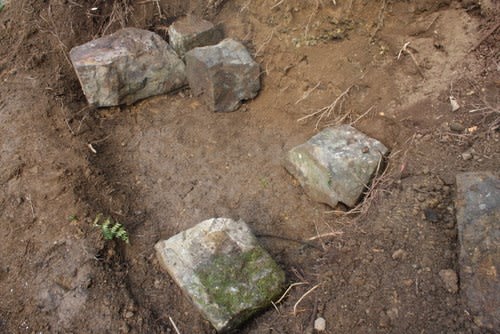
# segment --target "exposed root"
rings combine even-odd
[[[410,44],[410,42],[406,42],[403,46],[398,53],[397,59],[399,60],[400,59],[402,54],[404,53],[409,54],[418,71],[422,78],[425,79],[425,77],[414,55],[409,46]]]
[[[337,109],[340,113],[343,108],[343,104],[348,95],[351,90],[356,85],[351,85],[344,91],[329,105],[319,109],[314,112],[307,115],[298,119],[298,122],[306,120],[312,117],[318,116],[318,119],[316,123],[315,127],[317,130],[320,123],[323,119],[328,119],[331,115]],[[347,118],[349,114],[345,114],[335,121],[335,123],[340,123]]]
[[[304,298],[315,290],[320,286],[321,286],[321,282],[310,289],[300,297],[296,303],[294,304],[293,309],[293,315],[296,315],[297,313],[297,308],[300,303]]]
[[[382,4],[379,13],[377,23],[377,25],[374,31],[371,33],[370,38],[370,43],[372,43],[373,42],[375,38],[377,33],[381,30],[384,24],[385,13],[387,5],[387,0],[382,0]]]

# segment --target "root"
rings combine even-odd
[[[343,105],[344,102],[352,88],[356,85],[351,85],[344,91],[329,105],[319,109],[314,112],[307,115],[298,119],[298,122],[306,120],[312,117],[319,116],[315,126],[316,129],[318,129],[319,123],[324,119],[329,118],[336,109],[340,112],[342,111]],[[348,113],[337,119],[335,123],[340,123],[348,117],[349,113]]]

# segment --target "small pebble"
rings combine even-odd
[[[444,269],[439,272],[439,275],[444,284],[444,286],[448,292],[454,294],[458,292],[458,278],[457,274],[454,270],[450,269]]]
[[[318,331],[325,331],[326,329],[326,320],[324,318],[320,317],[319,317],[315,320],[314,325],[314,329]]]
[[[463,160],[468,161],[466,160],[471,160],[473,157],[472,153],[470,152],[465,152],[461,154]]]
[[[465,127],[461,124],[457,122],[450,122],[449,125],[450,130],[456,132],[460,133],[464,131],[465,129]]]
[[[125,313],[125,318],[128,319],[133,317],[134,315],[134,313],[130,311],[129,311]]]
[[[450,99],[450,103],[452,111],[453,112],[454,112],[460,109],[460,106],[457,101],[455,97],[451,96],[448,98]]]
[[[392,259],[395,260],[402,260],[406,258],[407,254],[407,252],[402,249],[397,249],[392,255]]]

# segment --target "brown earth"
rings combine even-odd
[[[305,282],[293,287],[282,302],[247,323],[240,333],[313,333],[312,323],[319,315],[326,319],[328,333],[485,333],[477,327],[460,294],[448,292],[438,273],[443,269],[458,270],[454,204],[456,174],[463,171],[500,170],[499,122],[500,36],[494,1],[444,1],[292,0],[162,1],[12,0],[0,14],[0,258],[0,333],[174,333],[171,318],[182,333],[214,333],[210,326],[195,310],[157,263],[152,246],[158,240],[167,238],[207,218],[226,216],[247,221],[265,246],[287,272],[289,283]],[[98,110],[88,107],[67,57],[70,48],[127,25],[148,28],[165,36],[165,29],[173,17],[192,12],[223,24],[227,35],[243,41],[261,64],[263,88],[259,96],[233,113],[217,114],[208,112],[186,89],[173,95],[151,98],[132,105]],[[392,151],[385,174],[377,178],[358,213],[345,215],[345,208],[333,209],[311,201],[281,164],[285,152],[330,124],[350,123],[389,146]],[[108,214],[126,226],[132,243],[106,242],[92,223],[98,213]],[[348,89],[330,115],[302,118],[330,105]],[[462,108],[452,113],[448,97],[455,96]],[[407,41],[409,52],[398,54]],[[299,299],[317,284],[315,291]]]

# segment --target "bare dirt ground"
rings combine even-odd
[[[156,261],[152,245],[206,219],[214,217],[240,218],[249,223],[267,249],[287,272],[289,283],[305,283],[293,287],[283,301],[246,324],[240,333],[313,333],[312,322],[319,315],[326,319],[328,333],[485,333],[475,323],[459,293],[449,293],[439,275],[440,269],[457,269],[457,235],[454,212],[455,174],[462,171],[499,170],[500,36],[494,2],[458,1],[341,1],[258,0],[198,1],[110,1],[12,0],[0,14],[0,333],[175,333],[170,317],[182,333],[214,333],[209,324],[197,313]],[[218,114],[208,112],[186,89],[176,94],[151,98],[129,106],[96,110],[88,106],[66,55],[70,48],[124,26],[136,26],[163,33],[171,18],[192,12],[223,24],[227,35],[243,41],[261,65],[263,88],[259,96],[234,113]],[[311,201],[281,164],[285,152],[327,126],[348,122],[392,148],[386,172],[379,178],[357,214],[345,214],[345,208],[333,209]],[[126,226],[132,243],[105,242],[92,222],[98,213],[109,214]],[[332,112],[320,119],[321,109],[332,104],[342,95]],[[452,112],[448,97],[454,96],[462,108]]]

